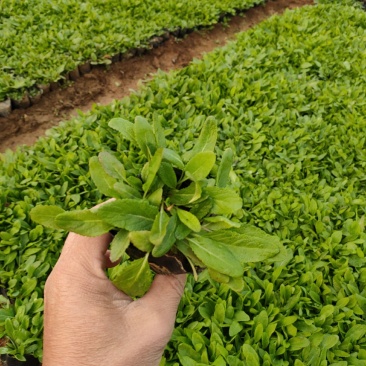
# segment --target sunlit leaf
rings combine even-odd
[[[126,294],[132,297],[138,297],[142,296],[147,292],[151,285],[153,277],[148,263],[148,254],[143,258],[139,259],[127,264],[121,266],[115,274],[112,281],[115,286]]]
[[[54,229],[60,229],[57,225],[55,220],[57,215],[64,213],[65,211],[61,208],[57,206],[52,206],[46,205],[42,206],[40,205],[33,208],[30,213],[31,219],[36,222],[49,228]]]
[[[193,251],[202,262],[208,267],[220,273],[233,277],[240,277],[243,273],[243,268],[240,262],[228,248],[224,245],[218,242],[215,242],[208,238],[198,235],[193,236],[188,238],[189,244]]]
[[[98,216],[111,225],[131,231],[150,230],[153,224],[155,217],[158,212],[158,207],[151,205],[144,200],[132,199],[123,199],[109,202],[93,210]]]
[[[76,233],[80,235],[93,237],[101,235],[108,232],[114,227],[102,219],[95,213],[89,210],[74,210],[76,211],[65,212],[58,215],[55,220],[56,225],[64,230]]]

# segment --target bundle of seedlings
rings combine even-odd
[[[104,151],[89,160],[90,175],[100,193],[111,199],[94,208],[66,212],[58,206],[36,206],[30,214],[33,220],[49,228],[66,230],[85,236],[97,236],[110,232],[114,235],[110,246],[112,262],[122,259],[122,264],[110,271],[110,278],[116,286],[132,297],[142,296],[150,287],[154,273],[173,274],[192,272],[196,279],[198,271],[206,269],[213,280],[226,284],[235,291],[241,291],[244,285],[243,274],[245,265],[251,262],[280,260],[286,252],[278,238],[267,234],[260,229],[240,221],[242,214],[242,200],[239,194],[240,186],[233,170],[234,154],[230,148],[224,151],[219,162],[214,151],[217,138],[217,124],[213,119],[207,118],[192,149],[181,154],[167,147],[163,127],[156,121],[151,125],[145,118],[137,117],[133,123],[121,118],[112,119],[108,125],[122,134],[123,138],[129,141],[132,153],[129,159],[120,159],[117,153]]]

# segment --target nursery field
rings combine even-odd
[[[31,106],[26,108],[14,108],[9,115],[1,117],[2,104],[5,105],[5,110],[9,111],[9,102],[0,103],[0,123],[3,127],[0,133],[0,152],[4,152],[8,148],[14,149],[18,145],[24,144],[31,145],[48,129],[56,125],[63,120],[68,120],[77,115],[79,110],[86,112],[90,110],[94,104],[106,105],[117,99],[121,99],[130,94],[131,89],[136,90],[141,82],[151,79],[151,75],[158,70],[168,71],[185,67],[195,58],[201,58],[203,54],[209,52],[233,39],[238,32],[245,31],[275,14],[281,14],[287,9],[313,4],[312,0],[272,0],[251,8],[234,16],[224,18],[214,25],[200,28],[195,31],[184,34],[180,31],[178,36],[175,31],[164,35],[164,42],[157,47],[142,50],[143,54],[135,49],[120,55],[121,60],[113,62],[109,65],[92,65],[90,72],[84,75],[79,72],[80,77],[73,81],[60,80],[56,83],[52,83],[52,88],[45,88],[40,97],[30,98]],[[78,65],[82,71],[83,65]]]
[[[0,64],[4,66],[0,67],[0,102],[10,97],[14,100],[21,100],[26,92],[32,97],[37,96],[45,85],[66,78],[68,72],[76,70],[82,64],[88,62],[95,64],[109,64],[115,56],[133,49],[150,47],[151,39],[155,37],[153,42],[160,42],[155,38],[168,32],[192,29],[198,26],[206,26],[216,23],[221,16],[232,14],[239,10],[244,10],[263,2],[263,0],[187,1],[163,1],[150,0],[142,2],[137,0],[112,0],[104,2],[93,0],[83,2],[72,0],[55,1],[33,0],[19,2],[10,0],[5,0],[0,3]]]
[[[220,158],[226,148],[231,148],[235,154],[233,168],[244,207],[233,219],[253,225],[279,238],[286,248],[286,254],[281,262],[248,264],[244,273],[244,289],[238,292],[211,280],[204,271],[196,281],[190,276],[179,308],[173,336],[165,351],[161,365],[300,366],[366,366],[366,236],[365,231],[366,187],[366,14],[352,1],[329,2],[289,11],[280,16],[275,16],[238,36],[237,40],[210,53],[181,70],[168,73],[160,73],[130,96],[105,107],[95,107],[90,111],[51,130],[33,146],[0,155],[0,283],[6,291],[7,297],[0,295],[0,337],[8,341],[0,351],[24,361],[27,355],[42,358],[43,290],[46,277],[57,260],[66,234],[34,223],[30,218],[30,210],[38,204],[56,205],[68,210],[89,208],[105,199],[90,179],[88,160],[102,151],[111,152],[126,164],[126,169],[140,159],[135,144],[118,136],[107,124],[113,118],[123,118],[133,122],[138,115],[162,125],[170,149],[184,153],[189,150],[206,120],[215,121],[218,128],[218,143],[215,152]]]

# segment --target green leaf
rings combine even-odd
[[[208,196],[206,199],[200,202],[195,204],[190,211],[193,214],[200,220],[206,217],[211,212],[213,205],[212,201]]]
[[[136,143],[134,128],[134,124],[129,121],[122,118],[114,118],[108,123],[109,127],[110,127],[120,132],[125,139],[131,142]]]
[[[195,155],[190,159],[185,168],[185,173],[187,177],[194,181],[198,181],[203,179],[207,177],[214,165],[215,164],[216,156],[213,152],[209,151],[204,151],[206,152],[201,152]]]
[[[129,232],[125,230],[122,229],[118,231],[118,232],[113,239],[110,245],[110,259],[113,263],[114,262],[121,258],[124,254],[130,243],[129,236],[128,237]]]
[[[232,167],[233,161],[233,152],[231,148],[229,148],[224,151],[218,170],[216,178],[216,185],[221,188],[227,187],[226,186],[229,180],[229,175]]]
[[[151,193],[147,198],[148,201],[152,204],[158,206],[160,206],[162,202],[163,196],[163,188],[158,188],[158,189]]]
[[[259,357],[257,353],[251,345],[247,344],[243,344],[241,350],[242,358],[240,359],[245,360],[246,364],[246,365],[255,366],[260,366],[259,359]]]
[[[65,211],[61,208],[57,206],[41,205],[34,207],[30,212],[30,216],[33,221],[42,225],[49,228],[58,230],[60,229],[57,225],[55,220],[57,215],[64,213]]]
[[[103,218],[104,221],[116,227],[132,231],[150,230],[153,224],[155,217],[158,213],[158,208],[149,204],[146,200],[130,199],[122,199],[108,202],[101,206],[93,209],[99,217]]]
[[[174,215],[169,218],[168,226],[167,224],[166,229],[166,233],[161,243],[153,248],[152,253],[153,257],[159,257],[165,254],[171,249],[175,242],[176,241],[175,232],[177,220],[175,215]]]
[[[227,229],[234,227],[238,228],[241,227],[241,224],[233,221],[224,216],[212,216],[204,219],[205,225],[204,225],[207,230],[211,231]]]
[[[0,323],[6,322],[4,321],[9,318],[13,318],[15,316],[14,309],[12,308],[0,308]]]
[[[208,194],[212,198],[213,202],[213,207],[211,213],[219,215],[229,215],[234,213],[242,208],[242,200],[240,196],[236,192],[229,188],[209,187],[204,188],[204,193]]]
[[[182,223],[193,231],[195,232],[199,232],[201,230],[201,226],[199,221],[196,216],[195,216],[189,212],[181,209],[176,208],[176,211],[179,219]]]
[[[277,254],[267,259],[266,260],[267,263],[271,263],[275,262],[275,266],[286,266],[290,261],[293,257],[293,252],[290,248],[286,247],[278,241],[277,244],[279,251]]]
[[[339,341],[339,336],[334,334],[325,334],[323,339],[320,345],[320,347],[322,350],[326,350],[330,349],[336,345]]]
[[[202,268],[205,268],[205,265],[196,255],[186,241],[180,240],[176,242],[176,246],[179,251],[193,262],[193,264]]]
[[[35,289],[37,285],[37,279],[35,278],[27,278],[25,282],[23,284],[20,290],[20,296],[25,298],[31,294]]]
[[[170,188],[175,188],[177,184],[177,178],[174,170],[171,164],[166,162],[162,162],[158,172],[158,175],[161,180],[164,184]]]
[[[294,337],[289,339],[290,349],[292,351],[297,351],[304,348],[309,346],[310,345],[310,341],[307,338],[299,336],[300,337]]]
[[[149,159],[153,156],[157,148],[157,146],[154,132],[152,127],[144,117],[138,116],[135,120],[134,128],[135,136],[137,143],[144,155]]]
[[[91,177],[97,188],[101,193],[109,197],[119,198],[119,194],[114,188],[114,184],[117,183],[117,180],[105,172],[105,171],[97,156],[89,159],[89,168]]]
[[[236,321],[234,321],[230,324],[229,331],[229,336],[232,337],[236,336],[239,332],[240,333],[243,328],[243,324],[242,326],[239,322]]]
[[[143,258],[141,258],[130,263],[121,266],[115,274],[112,280],[113,284],[119,289],[129,296],[134,297],[139,297],[144,295],[148,290],[152,284],[153,276],[148,263],[148,254]]]
[[[201,186],[199,182],[192,182],[188,187],[178,190],[173,190],[170,196],[170,201],[172,204],[179,205],[186,205],[194,202],[198,200],[201,196],[202,191]]]
[[[211,278],[215,281],[222,283],[228,283],[230,280],[230,276],[226,275],[215,270],[211,268],[208,268],[208,273]]]
[[[233,277],[237,277],[242,276],[243,272],[243,268],[240,262],[226,246],[218,242],[215,242],[208,238],[200,235],[196,235],[193,237],[188,237],[189,244],[193,251],[197,256],[207,267],[211,268],[216,271],[229,276]]]
[[[177,223],[175,232],[175,236],[177,240],[182,240],[186,238],[192,231],[192,230],[181,222],[182,221],[177,220]]]
[[[151,252],[154,246],[153,245],[149,240],[150,236],[150,231],[145,230],[143,231],[131,231],[129,234],[129,238],[132,243],[135,247],[141,251],[146,252]]]
[[[243,276],[239,277],[230,277],[230,279],[228,283],[227,284],[233,291],[238,292],[242,291],[244,287],[245,283],[243,277]]]
[[[162,242],[166,234],[167,226],[169,222],[169,217],[167,213],[165,211],[163,206],[162,206],[159,213],[158,214],[155,219],[152,227],[150,237],[150,241],[155,245],[160,245]]]
[[[280,243],[278,237],[272,236],[267,234],[260,229],[257,228],[250,225],[244,225],[240,228],[236,228],[213,231],[201,234],[206,237],[219,244],[224,244],[235,256],[241,263],[256,262],[265,260],[274,256],[279,252]]]
[[[186,152],[184,155],[184,160],[187,161],[191,159],[199,153],[204,152],[213,152],[216,144],[217,136],[217,126],[216,122],[212,119],[207,119],[204,124],[198,139],[195,143],[194,148],[190,151]]]
[[[57,226],[67,231],[76,233],[80,235],[92,237],[98,236],[108,232],[114,227],[102,219],[95,213],[90,210],[77,210],[75,211],[65,212],[57,216],[55,221]]]
[[[143,185],[143,189],[145,193],[146,194],[149,190],[153,182],[160,167],[162,159],[163,150],[164,149],[161,148],[157,149],[155,153],[151,159],[148,164],[147,176],[144,184]]]
[[[239,310],[238,312],[237,310],[234,316],[234,319],[239,322],[245,322],[250,321],[250,317],[247,313],[242,310]]]
[[[122,163],[113,155],[105,151],[100,153],[99,152],[98,158],[102,166],[107,174],[116,179],[122,181],[126,180],[126,174],[125,169]]]
[[[158,115],[157,117],[153,119],[153,130],[157,144],[158,147],[161,148],[165,148],[166,144],[165,136],[164,134],[164,130],[161,125],[160,120]]]
[[[127,198],[132,199],[139,199],[143,198],[139,190],[129,185],[122,182],[118,182],[114,184],[113,189],[118,193],[119,197],[123,199]]]
[[[178,346],[178,354],[180,362],[180,365],[185,366],[202,366],[199,362],[201,358],[200,353],[196,351],[193,347],[188,344],[183,343]]]
[[[166,148],[164,148],[163,153],[163,161],[166,162],[170,163],[178,168],[182,170],[184,169],[184,164],[178,153],[173,150]]]
[[[356,324],[349,329],[345,335],[344,338],[350,341],[351,342],[356,342],[366,335],[366,325],[362,324]]]

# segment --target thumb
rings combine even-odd
[[[159,313],[163,312],[167,315],[171,315],[174,320],[175,318],[176,312],[182,296],[183,295],[187,274],[173,275],[163,275],[157,274],[155,278],[151,287],[144,297],[137,301],[143,302],[147,307],[158,312]]]

